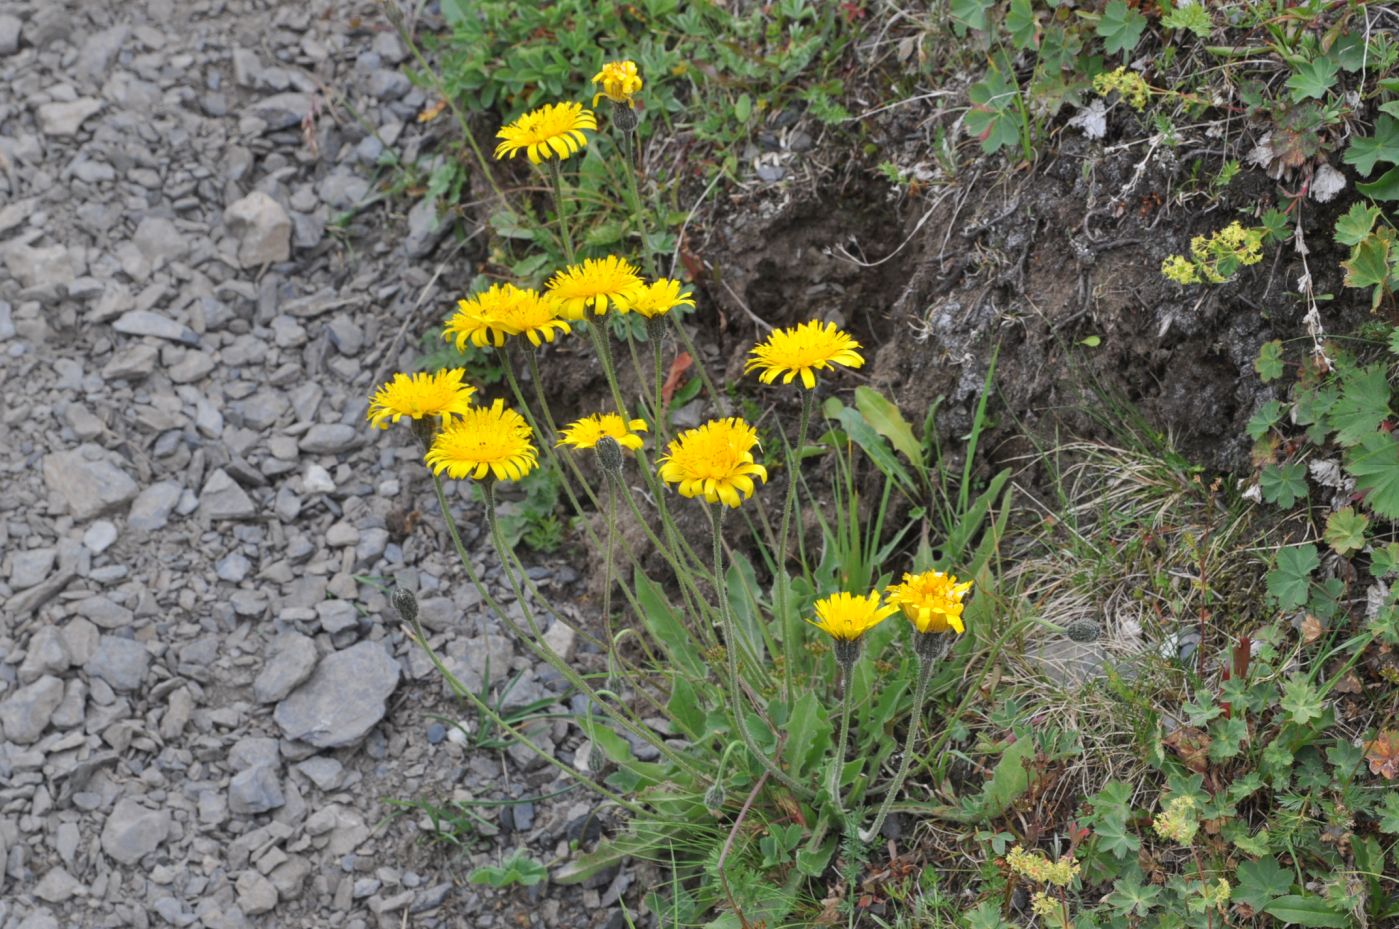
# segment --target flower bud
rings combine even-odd
[[[623,467],[623,456],[620,444],[610,436],[601,436],[593,447],[603,469],[613,474],[620,474]]]
[[[390,592],[390,600],[395,610],[406,623],[415,623],[418,615],[418,605],[414,594],[405,588],[396,585]]]
[[[704,794],[704,804],[710,815],[716,818],[722,815],[723,810],[727,797],[723,784],[717,781]]]
[[[1071,640],[1078,643],[1090,643],[1098,640],[1102,634],[1099,624],[1093,620],[1084,618],[1070,623],[1065,632],[1066,636]]]
[[[628,105],[614,103],[612,110],[612,121],[622,133],[629,133],[635,130],[638,123],[637,113]]]

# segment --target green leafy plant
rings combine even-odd
[[[491,865],[481,866],[472,870],[468,876],[469,883],[500,888],[518,885],[528,887],[538,884],[548,878],[547,868],[522,849],[517,849],[508,856],[497,866]]]

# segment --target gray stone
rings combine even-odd
[[[236,520],[253,518],[257,513],[256,507],[245,491],[222,469],[217,469],[210,475],[199,495],[199,512],[207,518],[217,520]]]
[[[44,907],[38,907],[33,910],[17,925],[16,929],[59,929],[59,924],[56,918],[50,910]]]
[[[100,678],[117,691],[131,691],[139,689],[143,683],[149,666],[150,655],[143,644],[134,640],[110,635],[102,635],[92,656],[83,666],[88,675]]]
[[[280,764],[280,751],[278,742],[275,738],[265,737],[245,737],[238,740],[229,751],[227,762],[230,769],[237,773],[258,765],[270,765],[276,767]]]
[[[256,870],[249,869],[243,872],[238,878],[235,884],[239,907],[246,915],[259,915],[271,911],[278,903],[278,893],[272,882]]]
[[[302,489],[306,494],[319,493],[333,493],[336,489],[336,485],[329,472],[319,464],[309,463],[302,480]]]
[[[38,740],[63,698],[64,687],[62,680],[51,675],[44,675],[33,683],[18,689],[0,704],[0,725],[7,740],[18,744],[30,744]]]
[[[70,137],[76,135],[83,122],[98,112],[102,107],[102,101],[91,98],[80,98],[70,102],[56,102],[39,105],[36,115],[43,135],[54,137]]]
[[[65,902],[75,896],[86,892],[86,886],[77,880],[62,867],[55,867],[46,873],[34,887],[33,891],[34,895],[47,902],[56,904]]]
[[[140,492],[132,504],[126,524],[132,529],[149,532],[165,528],[172,513],[180,500],[183,490],[180,484],[172,481],[163,481],[149,486]]]
[[[159,357],[159,351],[155,346],[145,343],[134,343],[115,353],[101,371],[101,375],[106,381],[139,380],[148,377],[154,370]]]
[[[196,351],[187,351],[180,359],[165,371],[174,384],[185,384],[199,381],[213,371],[215,364],[214,358],[204,352]]]
[[[253,695],[259,703],[270,703],[282,700],[296,688],[310,677],[315,668],[318,658],[318,652],[313,639],[295,632],[280,635],[267,646],[270,657],[253,683]]]
[[[323,756],[315,756],[297,764],[296,768],[323,791],[335,790],[344,783],[344,769],[342,764],[334,758]]]
[[[383,718],[386,711],[386,701],[398,685],[400,666],[379,643],[364,641],[342,651],[331,654],[322,659],[310,679],[277,705],[273,718],[288,738],[306,742],[318,748],[335,748],[356,743]]]
[[[358,625],[359,615],[353,604],[343,599],[332,599],[318,603],[316,609],[322,631],[332,635],[345,630],[354,628]]]
[[[168,262],[183,256],[189,251],[190,244],[186,236],[169,219],[153,216],[147,216],[139,224],[133,237],[134,242],[141,253],[150,263],[153,270],[158,270]]]
[[[447,668],[466,688],[479,692],[486,683],[505,681],[509,677],[514,651],[511,641],[503,636],[489,633],[457,644],[463,653],[450,655],[443,661]],[[443,681],[447,693],[452,693]]]
[[[71,654],[60,631],[52,625],[42,625],[34,632],[26,646],[24,659],[19,668],[18,677],[21,684],[29,684],[48,674],[59,675],[67,671],[71,664]]]
[[[15,243],[4,249],[3,255],[6,267],[10,273],[25,288],[56,286],[66,287],[74,281],[76,276],[68,249],[62,245],[32,247],[22,243]]]
[[[22,23],[17,17],[7,14],[0,14],[0,55],[7,56],[15,54],[18,50],[20,37],[22,29]]]
[[[187,327],[163,315],[147,310],[132,310],[125,313],[113,323],[113,328],[122,334],[160,338],[188,345],[197,344],[199,340],[197,334]]]
[[[257,100],[244,110],[245,115],[258,119],[266,125],[268,131],[276,131],[293,127],[299,125],[312,108],[308,94],[297,92],[288,92],[274,95]]]
[[[115,462],[115,456],[95,444],[84,444],[75,449],[45,455],[42,468],[44,479],[49,489],[62,497],[72,515],[79,520],[86,520],[113,510],[131,500],[139,490],[136,484]]]
[[[358,446],[362,440],[361,431],[347,424],[334,424],[316,423],[300,438],[299,447],[305,452],[320,454],[346,451]]]
[[[224,218],[230,232],[238,241],[237,257],[241,268],[255,268],[266,264],[286,261],[290,256],[291,221],[282,205],[262,191],[255,191],[227,207]]]
[[[238,773],[229,782],[229,810],[239,815],[252,815],[267,812],[285,805],[286,800],[274,765],[264,763],[254,765]]]
[[[451,228],[451,223],[444,220],[438,214],[436,198],[421,198],[410,210],[408,216],[408,233],[404,240],[403,249],[408,258],[422,258],[429,255]]]
[[[1094,642],[1078,642],[1068,639],[1054,638],[1027,650],[1026,657],[1047,677],[1059,687],[1072,689],[1080,687],[1092,680],[1103,676],[1108,654],[1101,644]]]
[[[132,611],[118,604],[106,596],[97,595],[86,598],[75,605],[74,610],[80,616],[103,629],[121,629],[129,626],[133,618]]]
[[[171,826],[169,812],[147,808],[135,799],[128,797],[119,800],[105,822],[100,838],[102,850],[118,863],[130,866],[136,864],[146,855],[156,850],[167,837]]]
[[[240,552],[235,551],[218,560],[215,564],[216,575],[222,580],[235,584],[241,582],[247,575],[251,569],[251,561]]]
[[[14,590],[23,590],[34,586],[46,579],[55,562],[57,552],[55,548],[47,547],[18,551],[12,556],[9,583]]]
[[[83,545],[94,554],[100,554],[116,542],[118,536],[118,532],[114,524],[106,520],[99,520],[92,523],[83,534]]]

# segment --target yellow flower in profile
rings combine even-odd
[[[445,471],[452,479],[472,478],[480,479],[492,474],[498,480],[519,480],[537,466],[537,451],[532,444],[529,426],[517,411],[505,407],[503,400],[498,399],[489,407],[474,407],[461,417],[448,424],[436,436],[425,457],[427,463],[438,476]]]
[[[600,89],[591,102],[596,106],[600,98],[605,97],[614,102],[634,107],[633,97],[643,86],[636,63],[630,60],[605,62],[602,68],[592,79],[592,83],[599,85]]]
[[[557,333],[571,333],[571,328],[568,322],[559,318],[559,306],[555,300],[542,296],[533,289],[515,288],[511,285],[505,285],[513,290],[512,299],[503,301],[494,311],[490,324],[492,329],[501,330],[510,335],[524,335],[537,348],[544,342],[552,342]]]
[[[556,272],[546,285],[547,292],[561,307],[560,315],[571,320],[582,319],[590,305],[597,315],[602,315],[611,307],[621,312],[627,312],[645,286],[635,267],[624,259],[613,255],[600,259],[589,259]]]
[[[630,310],[650,319],[659,317],[680,306],[695,307],[695,302],[690,293],[681,293],[681,284],[677,281],[663,278],[649,284],[644,285],[630,305]]]
[[[964,597],[974,584],[970,581],[958,583],[956,577],[939,571],[931,570],[915,575],[905,572],[902,583],[889,587],[887,591],[891,603],[899,607],[920,633],[942,633],[952,629],[959,634],[965,632],[962,617]]]
[[[454,368],[431,373],[417,373],[412,376],[397,372],[391,381],[377,389],[370,399],[370,406],[367,416],[373,426],[385,429],[405,416],[413,420],[434,416],[447,420],[453,415],[465,415],[472,407],[473,386],[463,383],[465,368]]]
[[[767,472],[763,465],[756,463],[752,450],[757,444],[756,429],[740,418],[714,420],[682,433],[669,444],[666,455],[661,459],[659,475],[663,481],[676,485],[680,495],[687,497],[703,496],[708,503],[721,503],[732,508],[737,507],[754,492],[754,476],[766,482]]]
[[[831,323],[812,320],[791,328],[773,330],[765,341],[752,348],[744,373],[760,369],[759,381],[770,384],[782,375],[784,385],[799,375],[805,388],[815,388],[815,370],[831,370],[834,364],[857,369],[865,363],[857,350],[862,346],[848,334]]]
[[[514,157],[519,151],[525,151],[530,161],[536,164],[550,158],[566,159],[587,145],[588,141],[582,130],[597,130],[596,115],[578,103],[563,102],[543,106],[527,113],[500,129],[496,135],[501,140],[494,152],[496,158]]]
[[[447,322],[443,332],[443,339],[454,342],[460,352],[469,343],[477,347],[502,346],[510,332],[496,321],[509,312],[508,306],[520,298],[520,289],[509,283],[492,285],[488,290],[458,301],[458,309]]]
[[[564,428],[558,444],[570,446],[577,449],[589,449],[594,447],[600,439],[606,436],[613,438],[621,447],[636,450],[643,446],[643,439],[634,433],[647,432],[647,425],[643,419],[624,420],[618,413],[603,413],[590,415],[579,419]]]
[[[864,596],[841,592],[817,600],[813,606],[818,620],[806,619],[808,623],[825,632],[835,639],[843,641],[854,641],[898,610],[897,605],[880,603],[880,596],[876,591]]]

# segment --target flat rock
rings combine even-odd
[[[44,675],[34,682],[15,691],[0,704],[0,723],[6,739],[17,744],[31,744],[37,740],[47,726],[63,698],[64,686],[62,680],[52,675]]]
[[[75,449],[45,455],[42,468],[44,479],[49,489],[62,497],[72,515],[79,520],[86,520],[116,509],[136,496],[139,488],[133,479],[118,465],[116,456],[97,445],[84,444]]]
[[[209,477],[199,495],[199,512],[208,519],[223,520],[236,520],[253,518],[257,513],[257,509],[253,502],[240,485],[222,469],[217,469]]]
[[[129,528],[147,532],[165,528],[172,513],[180,500],[183,490],[180,484],[172,481],[162,481],[144,488],[133,502],[129,512],[127,523]]]
[[[0,14],[0,55],[8,56],[14,54],[18,51],[22,25],[21,21],[15,16],[8,14]]]
[[[133,237],[134,242],[141,253],[150,263],[152,268],[157,270],[169,261],[181,257],[189,251],[190,244],[186,236],[169,219],[153,216],[146,216],[139,224]]]
[[[316,423],[300,438],[299,447],[305,452],[320,454],[338,453],[356,447],[362,439],[360,431],[349,425],[340,423],[334,424]]]
[[[52,137],[70,137],[75,135],[84,121],[98,112],[102,107],[102,101],[92,98],[80,98],[74,101],[46,103],[39,106],[36,114],[40,128],[44,135]]]
[[[55,562],[57,550],[51,547],[46,547],[16,552],[11,560],[10,586],[17,591],[35,586],[46,579]]]
[[[149,667],[150,654],[143,644],[134,640],[110,635],[102,635],[92,656],[84,665],[84,669],[89,675],[99,677],[116,691],[131,691],[139,689],[143,683]]]
[[[364,641],[323,658],[310,678],[277,705],[273,718],[288,738],[308,743],[318,748],[335,748],[357,743],[383,718],[386,711],[386,701],[396,688],[400,677],[400,665],[378,642]]]
[[[146,854],[155,851],[168,835],[171,824],[169,813],[163,810],[150,809],[129,796],[118,801],[106,821],[101,834],[101,847],[106,854],[117,862],[128,866],[137,864]]]
[[[132,310],[125,313],[113,323],[113,328],[118,332],[129,335],[155,337],[189,345],[197,344],[199,340],[197,334],[187,327],[161,314],[146,310]]]
[[[32,247],[19,242],[4,248],[3,255],[7,271],[26,288],[57,286],[66,287],[75,280],[76,275],[68,249],[62,245]]]
[[[282,700],[296,688],[310,677],[316,666],[318,654],[314,641],[309,637],[296,633],[287,633],[276,638],[268,647],[271,656],[253,683],[254,698],[261,703],[270,703]]]
[[[58,675],[67,671],[71,664],[71,654],[60,631],[54,625],[42,625],[34,632],[26,646],[24,659],[19,668],[18,677],[21,683],[30,684],[49,674]]]
[[[229,786],[229,810],[238,815],[252,815],[267,812],[285,805],[285,798],[275,765],[267,763],[260,763],[251,766],[233,776]]]
[[[281,204],[264,192],[254,191],[228,207],[224,217],[228,230],[238,241],[237,255],[240,266],[245,269],[288,260],[290,254],[291,220]]]

